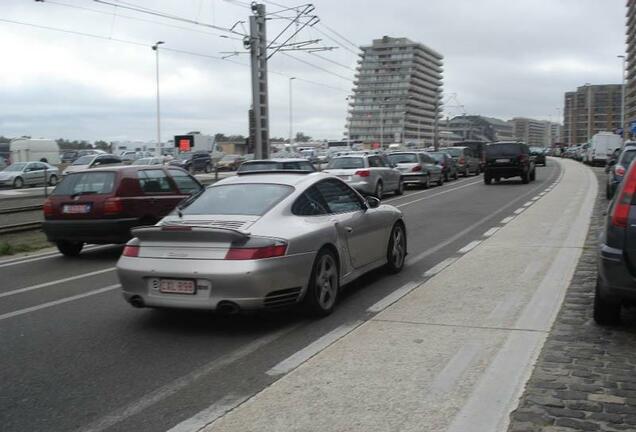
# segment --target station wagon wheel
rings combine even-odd
[[[374,195],[375,195],[375,197],[381,200],[383,196],[383,185],[381,181],[377,183]]]
[[[397,195],[403,195],[405,186],[402,179],[399,180],[397,191],[396,189],[395,194]]]
[[[426,177],[426,179],[424,185],[423,184],[424,189],[428,189],[430,186],[430,173],[428,173]]]
[[[51,175],[49,179],[49,184],[50,186],[54,186],[56,185],[58,180],[56,175]]]
[[[405,230],[402,224],[397,223],[393,226],[387,248],[387,269],[392,273],[397,273],[401,271],[404,265],[407,250],[406,245],[406,235]]]
[[[309,283],[308,290],[304,298],[304,304],[310,314],[318,316],[325,316],[331,313],[333,309],[338,295],[339,287],[339,274],[337,262],[333,253],[327,250],[322,250],[318,255],[314,263]]]
[[[24,182],[22,178],[21,177],[17,177],[14,181],[13,183],[13,187],[17,189],[21,189],[24,185]]]

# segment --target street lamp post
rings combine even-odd
[[[622,63],[621,74],[622,78],[621,97],[621,125],[620,127],[623,131],[623,140],[626,134],[625,125],[625,69],[626,55],[618,55],[617,57],[622,59]]]
[[[161,141],[160,118],[160,100],[159,77],[159,45],[166,43],[162,41],[158,41],[152,46],[152,50],[156,52],[156,94],[157,116],[157,145],[156,152],[160,157],[163,152],[163,147]]]
[[[293,113],[292,108],[293,110],[292,103],[292,81],[296,79],[295,77],[290,77],[289,80],[289,142],[290,146],[291,146],[293,138]]]
[[[380,149],[384,149],[384,106],[382,103],[380,106]]]

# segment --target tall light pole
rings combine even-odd
[[[292,91],[292,81],[296,79],[295,77],[290,77],[289,80],[289,143],[291,147],[293,136],[293,122]]]
[[[157,41],[152,47],[156,54],[156,94],[157,116],[157,145],[156,152],[159,157],[163,152],[163,147],[161,141],[160,118],[160,100],[159,77],[159,45],[166,43],[162,41]]]
[[[625,69],[626,55],[618,55],[617,57],[622,59],[621,76],[622,76],[621,99],[621,124],[620,128],[621,128],[623,132],[622,135],[624,140],[626,135],[625,124]]]

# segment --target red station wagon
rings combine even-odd
[[[61,253],[68,256],[77,256],[81,251],[85,243],[104,244],[127,242],[131,237],[130,229],[137,226],[154,224],[169,213],[184,199],[202,190],[203,186],[193,177],[183,170],[175,167],[145,166],[113,166],[88,170],[69,174],[61,181],[44,204],[44,216],[43,229],[49,241],[56,244]]]

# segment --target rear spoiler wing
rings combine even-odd
[[[237,242],[245,241],[250,237],[250,233],[244,230],[229,228],[204,225],[173,223],[157,226],[144,226],[135,228],[131,230],[133,236],[143,241],[182,241],[205,242]]]

